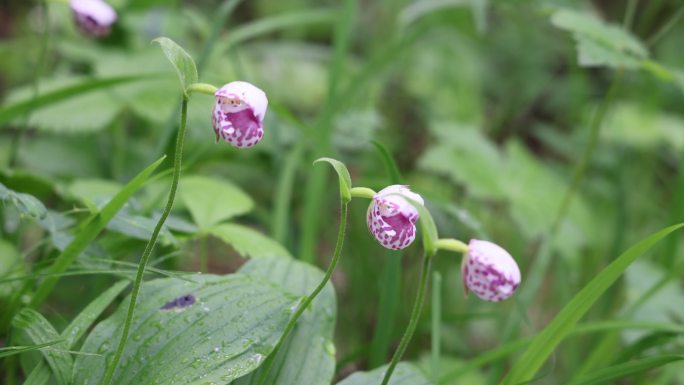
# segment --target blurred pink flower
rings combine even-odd
[[[405,197],[424,205],[424,202],[421,196],[415,193],[411,192],[407,186],[399,185],[393,185],[387,187],[380,191],[375,195],[367,213],[367,222],[369,230],[380,244],[385,248],[397,250],[408,247],[414,240],[416,236],[416,229],[415,224],[419,217],[419,212]]]
[[[517,289],[521,280],[521,274],[518,265],[509,253],[499,246],[491,242],[473,239],[469,243],[467,252],[464,256],[461,267],[464,286],[466,296],[470,290],[483,300],[497,302],[509,298]]]
[[[84,33],[93,37],[103,37],[109,35],[111,29],[111,25],[116,21],[117,15],[113,8],[108,4],[101,0],[70,0],[69,4],[74,16],[75,22],[78,28]]]
[[[263,122],[268,104],[267,96],[262,90],[247,82],[241,81],[234,81],[223,86],[215,93],[216,101],[212,113],[212,122],[217,142],[219,138],[238,148],[248,148],[257,144],[262,138],[264,133]]]

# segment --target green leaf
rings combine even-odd
[[[265,281],[245,275],[236,274],[228,276],[204,275],[194,277],[192,282],[171,278],[148,281],[142,287],[131,331],[131,337],[126,345],[121,361],[114,375],[112,385],[158,383],[201,384],[214,382],[227,383],[254,370],[272,350],[290,317],[297,299]],[[92,330],[81,351],[100,355],[80,355],[75,362],[73,383],[87,385],[100,383],[106,367],[106,356],[112,355],[116,345],[112,341],[118,341],[128,306],[120,306],[114,314]],[[175,302],[181,298],[186,298],[184,303]],[[129,303],[128,297],[123,303]]]
[[[333,341],[336,313],[336,302],[334,288],[329,282],[321,293],[316,297],[311,306],[299,319],[288,339],[278,353],[265,384],[291,385],[314,384],[331,384],[335,369],[335,350]],[[323,278],[323,272],[312,266],[294,259],[272,258],[266,258],[250,261],[241,267],[239,273],[263,278],[274,284],[282,286],[288,292],[298,296],[308,296]],[[261,370],[257,370],[249,375],[238,379],[234,385],[248,385],[261,376]]]
[[[289,252],[280,244],[257,231],[247,227],[235,224],[221,224],[208,229],[207,232],[219,238],[233,247],[241,256],[249,258],[276,257],[281,257],[292,258]]]
[[[121,208],[132,196],[147,180],[152,173],[163,161],[166,157],[162,157],[135,176],[101,211],[87,218],[81,228],[82,229],[74,239],[67,247],[55,260],[51,266],[46,270],[46,274],[57,275],[64,272],[73,262],[76,258],[95,238],[105,227]],[[30,306],[35,308],[45,300],[60,278],[56,276],[49,276],[38,289],[31,301]]]
[[[432,385],[433,383],[417,368],[411,364],[402,362],[397,365],[389,382],[389,385]],[[387,366],[384,366],[368,372],[358,372],[353,374],[342,381],[337,383],[337,385],[376,385],[380,384],[384,376]]]
[[[27,112],[68,99],[74,96],[90,92],[94,90],[107,88],[111,86],[145,79],[145,76],[121,76],[108,78],[92,80],[88,80],[75,84],[49,91],[34,98],[28,95],[22,99],[0,109],[0,125],[18,117]]]
[[[245,214],[253,209],[254,204],[251,198],[241,189],[228,181],[217,178],[212,178],[200,176],[185,177],[181,181],[179,194],[185,205],[187,207],[195,222],[201,229],[210,227],[235,216]]]
[[[35,345],[27,346],[12,346],[4,347],[0,348],[0,358],[32,351],[39,350],[43,348],[51,346],[62,342],[62,340],[54,340],[56,341],[51,341]]]
[[[153,42],[159,43],[165,55],[177,71],[184,94],[188,86],[198,82],[198,73],[193,59],[186,51],[171,39],[164,37],[160,37],[153,40]]]
[[[590,385],[606,383],[610,381],[641,373],[652,369],[660,367],[672,362],[683,360],[684,356],[680,355],[673,355],[669,354],[659,356],[649,357],[622,363],[608,367],[600,369],[582,376],[570,382],[568,385]]]
[[[595,302],[623,273],[629,265],[656,243],[671,233],[681,228],[684,224],[678,224],[661,230],[649,236],[633,246],[621,255],[603,270],[578,293],[572,299],[546,327],[535,337],[527,350],[514,366],[504,380],[503,384],[516,384],[531,380],[556,347],[573,329],[578,322]]]
[[[51,324],[39,313],[31,309],[26,308],[21,310],[14,318],[12,322],[13,327],[20,330],[24,333],[36,344],[43,344],[52,341],[59,340],[60,336]],[[69,385],[73,362],[70,355],[67,351],[68,347],[64,341],[54,345],[61,350],[40,350],[52,371],[57,381],[61,385]]]
[[[17,208],[21,214],[25,214],[34,218],[42,219],[45,218],[47,211],[45,207],[40,200],[29,194],[16,192],[7,188],[4,184],[0,183],[0,200],[11,204]]]
[[[84,309],[79,314],[64,330],[61,334],[67,348],[72,349],[76,343],[85,333],[101,314],[128,285],[129,281],[119,281],[101,294]],[[41,361],[33,370],[27,378],[23,385],[43,385],[47,383],[50,373],[44,362]]]
[[[333,166],[338,175],[339,179],[340,191],[340,196],[343,201],[347,203],[352,200],[351,193],[352,183],[350,175],[345,165],[341,162],[337,160],[330,158],[323,157],[316,160],[314,164],[321,162],[326,162]]]
[[[563,9],[553,13],[551,20],[556,27],[572,32],[577,45],[579,64],[585,66],[604,66],[620,68],[639,68],[644,60],[648,58],[649,54],[643,43],[623,28],[619,26],[605,23],[592,14]]]

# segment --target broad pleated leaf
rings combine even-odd
[[[649,236],[633,246],[616,259],[595,277],[578,293],[572,299],[559,313],[533,340],[530,346],[513,367],[502,384],[516,384],[531,380],[543,364],[552,353],[560,342],[570,333],[577,323],[600,297],[624,272],[637,258],[662,239],[671,233],[681,228],[684,224],[678,224],[661,230]]]
[[[208,232],[229,244],[242,256],[248,258],[275,257],[283,257],[292,258],[290,254],[284,247],[274,240],[251,228],[235,224],[222,224],[210,228]]]
[[[22,331],[34,344],[42,344],[49,343],[56,340],[61,340],[60,336],[51,324],[39,313],[31,309],[26,308],[21,310],[14,318],[12,324],[13,327]],[[54,345],[57,350],[40,350],[43,355],[59,385],[68,385],[73,364],[70,354],[65,351],[69,349],[64,341]]]
[[[434,385],[418,368],[411,364],[402,362],[397,365],[389,382],[389,385]],[[382,381],[387,366],[383,366],[374,370],[367,372],[359,372],[353,374],[342,381],[337,383],[337,385],[379,385]]]
[[[207,228],[238,215],[244,214],[248,212],[253,208],[254,204],[251,198],[241,189],[228,181],[218,178],[214,178],[199,176],[190,176],[182,179],[179,190],[180,196],[193,218],[196,224],[201,228]]]
[[[236,274],[231,276],[198,275],[190,282],[172,278],[153,280],[143,284],[129,338],[120,363],[114,375],[112,385],[158,383],[163,384],[183,384],[226,383],[255,369],[272,350],[299,300],[265,281],[249,276]],[[96,326],[85,342],[82,351],[99,355],[78,356],[74,368],[73,383],[85,385],[100,383],[106,367],[106,358],[112,356],[121,332],[127,306],[120,306],[112,316]],[[128,298],[121,303],[128,304]]]
[[[335,369],[335,350],[333,342],[336,313],[336,301],[333,286],[328,284],[299,319],[296,326],[279,352],[265,384],[292,385],[327,385],[331,383]],[[309,295],[323,278],[323,273],[312,266],[293,259],[276,258],[252,259],[240,269],[240,273],[261,277],[275,284],[280,285],[290,292],[298,296]],[[234,385],[250,385],[260,378],[262,370],[258,370],[235,381]]]

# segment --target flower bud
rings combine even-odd
[[[385,248],[397,250],[408,247],[414,240],[416,236],[416,229],[415,224],[419,217],[418,211],[405,197],[424,205],[423,199],[418,194],[411,192],[407,186],[399,185],[391,185],[380,191],[373,197],[373,201],[368,210],[367,217],[367,222],[369,230],[380,244]]]
[[[260,89],[249,83],[241,81],[234,81],[223,86],[215,93],[216,101],[212,113],[212,121],[217,143],[220,138],[237,148],[248,148],[257,144],[264,135],[263,121],[268,105],[266,94]]]
[[[470,290],[483,300],[494,302],[502,301],[510,297],[516,290],[520,284],[521,276],[518,265],[509,253],[499,246],[491,242],[473,239],[469,242],[468,249],[462,261],[461,269],[466,296]]]
[[[77,26],[83,33],[92,37],[104,37],[110,34],[112,24],[116,21],[117,15],[113,8],[108,4],[101,0],[70,0],[69,3],[74,16],[74,19]]]

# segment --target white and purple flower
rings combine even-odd
[[[234,81],[223,86],[215,93],[216,101],[212,113],[212,122],[217,142],[219,138],[238,148],[248,148],[257,144],[262,138],[264,134],[263,123],[268,104],[267,96],[262,90],[247,82],[241,81]]]
[[[117,20],[117,15],[114,9],[108,4],[101,0],[70,0],[69,4],[74,16],[74,19],[77,26],[83,33],[89,36],[98,38],[107,36],[110,33],[112,24]]]
[[[461,270],[466,296],[470,290],[483,300],[494,302],[502,301],[512,296],[519,286],[521,279],[521,274],[518,265],[512,257],[506,250],[491,242],[472,239],[469,243],[467,251],[462,261]]]
[[[419,212],[406,198],[408,198],[423,205],[424,202],[421,196],[415,193],[411,192],[407,186],[399,185],[393,185],[387,187],[375,194],[373,201],[368,210],[367,217],[367,222],[369,230],[379,243],[385,248],[397,250],[406,248],[415,240],[416,234],[416,223],[419,217]]]

